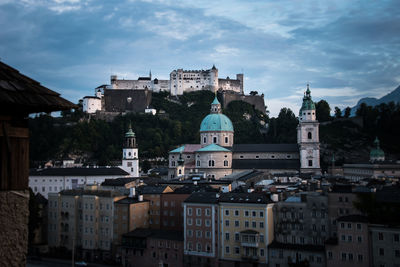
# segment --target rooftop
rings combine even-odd
[[[209,145],[208,145],[204,147],[197,150],[196,152],[231,152],[231,151],[227,149],[216,144],[211,144]]]
[[[140,201],[136,198],[127,197],[122,199],[121,199],[115,202],[115,203],[120,204],[134,204],[139,203],[148,202],[147,200],[141,201]]]
[[[214,192],[194,192],[196,193],[193,193],[183,202],[188,203],[199,203],[214,204],[218,203],[218,194]]]
[[[233,152],[295,152],[299,152],[298,144],[234,144],[233,147]]]
[[[300,167],[300,161],[297,159],[233,159],[232,162],[232,168],[235,169],[283,169],[298,170]]]
[[[105,179],[105,181],[100,185],[105,186],[124,186],[129,183],[136,181],[139,178],[135,178],[123,177],[121,178],[109,179]]]
[[[266,194],[260,193],[225,193],[220,195],[219,202],[240,203],[244,203],[263,204],[267,204],[272,202]]]
[[[368,223],[368,218],[366,216],[360,215],[346,215],[348,216],[343,216],[338,218],[337,221],[348,222],[357,222]]]
[[[43,177],[50,176],[105,176],[109,175],[118,176],[127,176],[130,174],[118,167],[105,167],[93,168],[79,167],[74,168],[55,168],[35,169],[31,169],[28,176],[39,176]]]

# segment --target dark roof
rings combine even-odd
[[[337,221],[350,222],[357,222],[368,223],[368,218],[366,216],[360,215],[346,215],[348,216],[343,216],[338,218]]]
[[[232,162],[232,168],[235,169],[289,169],[298,170],[300,167],[300,163],[299,159],[233,159]]]
[[[164,185],[156,186],[149,186],[145,185],[147,186],[142,186],[138,188],[138,192],[141,194],[162,194],[163,192],[163,191],[168,187]]]
[[[105,197],[112,197],[120,195],[118,192],[107,190],[94,190],[76,189],[72,189],[68,190],[64,190],[59,193],[62,195],[80,196],[85,195],[93,195]]]
[[[19,112],[23,114],[41,112],[48,112],[62,110],[67,110],[78,107],[77,106],[61,97],[59,93],[53,91],[43,86],[38,82],[22,74],[17,70],[7,65],[0,61],[0,113],[5,114]]]
[[[218,194],[214,192],[196,192],[194,193],[193,193],[183,202],[188,203],[201,203],[214,204],[218,203]]]
[[[105,186],[124,186],[129,183],[137,180],[138,179],[137,177],[133,178],[126,177],[122,177],[122,178],[109,179],[105,179],[105,181],[100,185]]]
[[[298,144],[234,144],[232,148],[233,152],[299,152]]]
[[[248,203],[263,204],[267,204],[272,202],[266,194],[260,193],[225,193],[220,195],[219,202],[240,203]]]
[[[149,77],[138,77],[138,80],[149,80],[150,82],[151,78]]]
[[[352,185],[348,184],[334,184],[332,187],[332,188],[331,192],[334,193],[352,193],[353,187]]]
[[[114,167],[106,168],[108,167],[92,168],[88,168],[82,167],[80,168],[57,168],[35,169],[31,169],[29,175],[30,176],[95,176],[118,175],[129,175],[129,173],[125,171],[118,167]]]
[[[386,203],[400,203],[400,187],[398,186],[385,186],[380,190],[376,192],[376,198],[377,202]]]
[[[248,234],[258,234],[260,233],[254,230],[249,229],[247,230],[242,231],[239,233]]]
[[[147,201],[148,200],[140,201],[136,198],[127,197],[122,199],[121,199],[115,202],[117,204],[134,204],[138,203],[149,202]]]
[[[182,231],[164,230],[150,229],[138,228],[122,236],[127,237],[148,238],[162,239],[167,240],[173,240],[182,241],[184,240],[183,233]]]
[[[276,241],[274,241],[267,247],[270,249],[278,249],[302,251],[313,251],[324,252],[324,246],[320,245],[305,245],[284,243],[280,243]]]

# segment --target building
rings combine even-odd
[[[206,178],[212,178],[219,179],[236,172],[248,170],[256,170],[268,174],[287,173],[296,174],[300,173],[308,175],[320,174],[319,130],[319,124],[316,118],[316,114],[315,105],[311,98],[311,93],[308,85],[303,100],[303,104],[300,110],[300,119],[297,134],[298,144],[234,144],[234,129],[232,123],[228,117],[222,113],[221,105],[217,98],[211,103],[210,114],[203,119],[200,126],[200,144],[186,144],[169,152],[169,167],[168,178],[171,179],[178,177],[185,178],[192,174],[201,173]]]
[[[379,265],[372,265],[369,245],[370,245],[368,230],[368,221],[366,217],[361,215],[348,215],[337,218],[337,223],[338,227],[337,234],[337,238],[334,238],[333,242],[327,242],[326,247],[326,251],[327,267],[334,266],[352,267],[353,266],[381,266]]]
[[[236,78],[237,79],[233,80],[228,77],[225,79],[218,79],[218,69],[213,65],[212,69],[206,70],[186,70],[180,69],[174,70],[170,73],[170,77],[169,90],[172,95],[181,95],[185,92],[188,92],[202,90],[209,90],[215,93],[217,90],[226,91],[233,91],[243,95],[243,80],[244,82],[243,74],[237,74]]]
[[[161,195],[166,193],[170,193],[174,191],[169,186],[163,185],[158,185],[156,186],[143,186],[139,188],[138,187],[138,191],[142,196],[143,194],[143,199],[149,201],[150,204],[149,209],[149,227],[153,229],[160,229],[161,222],[160,217],[161,219]]]
[[[35,169],[31,169],[29,173],[29,187],[32,188],[33,192],[42,194],[46,199],[49,193],[57,193],[63,190],[76,189],[89,184],[100,184],[107,179],[111,179],[125,177],[129,177],[129,173],[118,167],[107,167],[91,168],[82,167],[78,168],[57,168]]]
[[[184,260],[185,266],[218,266],[219,246],[219,211],[218,202],[219,194],[215,192],[195,192],[188,197],[184,202]]]
[[[131,124],[130,126],[129,124],[129,128],[127,133],[125,133],[125,140],[123,148],[123,153],[122,164],[121,168],[123,169],[131,175],[129,176],[135,177],[139,177],[139,157],[135,134],[132,130]]]
[[[185,266],[183,263],[183,235],[182,231],[171,231],[151,229],[137,229],[124,235],[123,235],[121,248],[122,254],[121,262],[124,267],[144,266],[153,267],[151,266],[157,267],[161,266],[166,267],[178,267]]]
[[[328,205],[328,196],[317,192],[305,192],[288,198],[284,201],[276,203],[274,207],[274,221],[275,239],[269,248],[270,254],[270,262],[271,266],[286,266],[292,263],[300,263],[306,261],[312,266],[325,266],[326,262],[325,260],[324,245],[326,240],[330,237],[329,230]]]
[[[112,247],[114,228],[114,202],[126,197],[112,191],[102,190],[95,186],[84,189],[75,189],[65,190],[59,193],[49,193],[48,216],[48,242],[49,248],[66,247],[69,251],[74,248],[81,247],[76,253],[86,260],[102,259],[111,259],[112,255]]]
[[[111,79],[111,89],[124,90],[128,89],[137,90],[142,90],[146,88],[150,89],[154,92],[167,91],[169,91],[169,80],[160,80],[156,78],[152,80],[152,77],[151,70],[148,77],[140,77],[136,80],[132,80],[118,79],[118,75],[112,75],[110,81]]]
[[[95,96],[85,96],[83,99],[83,107],[82,105],[83,112],[91,114],[93,114],[102,109],[102,96],[99,97]]]
[[[273,205],[274,205],[267,195],[258,193],[226,193],[219,196],[219,216],[220,246],[219,250],[220,266],[237,266],[238,263],[241,266],[253,266],[253,264],[258,264],[258,266],[268,266],[268,245],[274,240]]]
[[[304,96],[302,106],[299,112],[299,124],[297,128],[297,142],[299,145],[300,160],[300,164],[301,172],[312,172],[316,173],[320,172],[320,155],[319,132],[319,124],[316,118],[316,110],[315,105],[311,98],[311,94],[308,83],[307,85],[307,89]]]
[[[372,257],[372,264],[369,266],[400,266],[400,228],[396,226],[380,225],[370,225],[369,229],[371,241],[371,249],[370,254]]]

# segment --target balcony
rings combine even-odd
[[[259,245],[259,234],[257,231],[251,230],[241,231],[240,236],[241,245],[242,247],[246,247],[257,248]]]

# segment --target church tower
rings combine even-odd
[[[300,173],[320,173],[320,154],[319,131],[319,123],[316,118],[316,110],[315,105],[311,98],[311,94],[308,83],[307,85],[307,89],[304,95],[303,100],[302,106],[299,113],[299,124],[297,128],[297,141],[299,146],[300,158]]]
[[[125,140],[123,148],[123,152],[122,167],[125,171],[129,172],[131,176],[135,177],[139,177],[139,168],[138,149],[137,147],[135,134],[132,130],[132,128],[130,124],[129,123],[129,128],[125,135]]]

